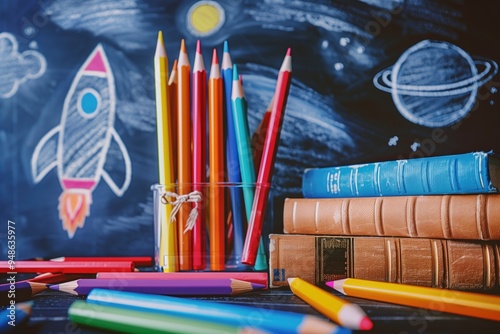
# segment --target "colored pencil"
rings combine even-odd
[[[177,67],[177,59],[175,59],[170,73],[168,84],[168,99],[170,106],[171,116],[170,120],[170,124],[172,124],[171,132],[172,142],[172,154],[174,162],[174,179],[177,180],[177,173],[176,169],[178,142],[177,144],[178,139],[177,126],[178,122],[177,119],[178,115],[177,111],[178,109],[177,96],[178,92]]]
[[[171,130],[173,126],[170,122],[172,117],[168,97],[168,59],[164,43],[162,31],[159,31],[154,60],[155,85],[156,107],[157,137],[159,177],[159,183],[166,186],[173,184],[175,182],[174,163],[172,148],[173,143]],[[157,245],[156,246],[158,254],[158,264],[161,270],[168,272],[178,270],[176,234],[177,234],[176,224],[170,224],[170,217],[172,210],[172,205],[162,205],[159,211],[159,219],[157,227],[158,233]],[[174,190],[167,187],[167,191]]]
[[[3,305],[9,304],[13,300],[17,302],[24,301],[31,299],[33,295],[38,293],[47,289],[47,285],[43,283],[23,281],[18,282],[1,284],[0,285],[0,304]]]
[[[252,153],[250,142],[250,134],[247,116],[247,104],[242,85],[239,79],[239,76],[236,64],[233,64],[232,106],[233,118],[238,151],[238,155],[242,180],[243,184],[254,184],[256,179]],[[247,219],[249,219],[254,198],[254,188],[250,186],[243,186],[243,195]]]
[[[235,326],[251,325],[267,333],[314,333],[318,334],[325,333],[350,333],[351,331],[337,326],[327,320],[311,315],[283,311],[275,309],[269,309],[203,300],[167,296],[151,295],[119,291],[112,291],[101,289],[94,289],[87,297],[87,302],[108,306],[115,306],[137,310],[145,310],[160,313],[166,315],[183,317],[190,319],[214,322]]]
[[[62,291],[77,295],[86,295],[94,288],[99,288],[135,292],[184,296],[202,296],[206,295],[219,296],[229,296],[264,288],[264,285],[227,278],[214,279],[173,279],[169,280],[147,279],[80,279],[73,281],[49,286],[50,289]]]
[[[42,283],[51,284],[55,284],[75,280],[81,278],[95,278],[97,274],[73,274],[53,273],[48,272],[36,276],[32,278],[23,281]]]
[[[20,273],[42,273],[46,272],[59,273],[71,273],[78,274],[82,273],[87,274],[95,273],[105,271],[113,271],[130,272],[134,271],[134,262],[120,262],[116,261],[108,262],[99,261],[89,262],[82,262],[78,261],[74,262],[42,261],[16,261],[13,266],[8,263],[8,261],[0,261],[0,273],[9,273],[13,272]]]
[[[232,62],[227,41],[224,44],[223,57],[221,67],[221,75],[223,79],[226,122],[226,162],[227,180],[231,183],[242,183],[239,159],[238,154],[237,141],[234,124],[232,102],[232,91],[233,79]],[[236,266],[240,265],[243,246],[245,221],[243,203],[243,195],[241,187],[234,186],[229,188],[231,207],[231,214],[233,230],[233,253],[234,263]]]
[[[128,256],[120,257],[122,256],[112,257],[106,257],[65,257],[51,258],[50,261],[69,262],[97,262],[101,261],[110,262],[116,261],[121,262],[133,262],[135,266],[150,266],[153,264],[152,257],[148,256]]]
[[[12,307],[15,309],[9,308],[13,306],[11,306],[0,312],[0,333],[8,333],[12,332],[21,333],[21,326],[25,324],[29,319],[31,314],[33,302],[29,301],[30,302],[25,302],[17,303]]]
[[[289,48],[280,69],[276,86],[274,101],[264,144],[261,162],[257,178],[257,185],[255,191],[255,196],[248,225],[247,233],[244,246],[242,258],[242,262],[249,265],[254,265],[256,259],[262,232],[262,229],[270,187],[271,180],[274,167],[274,163],[279,143],[280,133],[286,107],[287,100],[291,82],[292,61],[291,56],[291,49]]]
[[[193,190],[202,192],[208,190],[201,185],[206,182],[206,165],[207,161],[206,152],[206,128],[207,96],[206,88],[207,86],[207,76],[201,51],[201,43],[199,39],[197,43],[192,76],[192,90],[191,94],[192,102],[192,116],[193,160]],[[205,231],[206,223],[205,219],[206,215],[205,209],[206,205],[199,203],[198,206],[199,213],[193,227],[192,233],[193,235],[193,270],[202,270],[206,268],[206,238]],[[206,198],[206,196],[201,197]]]
[[[133,334],[138,333],[156,333],[202,334],[211,333],[215,334],[224,333],[250,333],[257,334],[259,332],[248,327],[242,328],[193,319],[189,319],[161,314],[154,312],[150,310],[146,311],[113,306],[93,304],[78,300],[71,304],[68,310],[69,319],[74,323],[97,328]]]
[[[209,188],[210,194],[209,200],[210,234],[210,266],[211,270],[225,270],[225,223],[224,188],[220,185],[225,181],[224,156],[224,144],[223,146],[224,132],[223,103],[223,89],[219,63],[216,51],[214,48],[213,53],[209,82],[209,168],[210,172],[209,179],[210,184]]]
[[[251,141],[251,145],[253,153],[255,170],[258,171],[260,167],[260,165],[264,143],[269,124],[270,117],[274,101],[274,97],[273,97],[262,117],[261,121],[252,135]]]
[[[486,319],[500,321],[500,296],[489,295],[485,294],[452,290],[409,285],[405,284],[382,282],[349,278],[345,279],[326,282],[326,285],[331,287],[343,294],[350,296],[414,307]]]
[[[184,195],[189,194],[191,190],[189,185],[192,181],[191,133],[190,82],[191,69],[184,39],[182,39],[180,51],[178,59],[177,73],[178,89],[177,102],[178,106],[177,115],[177,130],[178,136],[177,143],[178,147],[177,151],[178,157],[178,170],[177,168],[179,186],[178,190],[180,195]],[[179,211],[177,220],[178,228],[178,244],[179,270],[193,270],[192,255],[192,231],[186,229],[191,208],[190,203],[184,203]]]
[[[308,304],[325,316],[344,327],[356,330],[369,330],[374,326],[369,318],[359,305],[351,303],[299,278],[288,278],[289,285],[292,292]]]
[[[170,273],[152,272],[136,272],[130,273],[108,272],[101,272],[96,275],[96,279],[193,279],[230,278],[264,285],[264,289],[268,287],[268,272],[216,272],[206,271],[204,272],[174,272]]]

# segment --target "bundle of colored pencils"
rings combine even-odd
[[[201,41],[197,42],[193,68],[191,68],[185,41],[181,41],[180,51],[169,75],[168,59],[162,33],[159,32],[154,60],[155,66],[159,184],[165,185],[165,190],[179,198],[189,198],[193,193],[198,195],[196,200],[186,202],[177,207],[165,197],[167,204],[160,211],[157,232],[158,267],[165,272],[184,270],[206,270],[221,271],[228,268],[228,250],[232,249],[234,266],[252,266],[258,270],[268,269],[261,237],[276,153],[291,80],[291,49],[287,51],[278,76],[274,97],[255,133],[251,137],[248,123],[247,106],[242,80],[236,65],[232,63],[227,42],[224,43],[222,62],[220,67],[216,49],[213,50],[210,72],[208,79],[203,59]],[[209,247],[206,251],[207,239]]]

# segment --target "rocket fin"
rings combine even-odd
[[[110,128],[111,135],[111,139],[103,171],[102,172],[102,177],[111,189],[117,196],[121,197],[128,188],[130,183],[132,171],[131,170],[131,161],[127,150],[122,140],[114,128]],[[121,183],[121,186],[117,185]]]
[[[39,142],[36,147],[32,156],[31,162],[32,176],[35,184],[36,183],[40,182],[51,169],[57,166],[57,149],[60,130],[60,126],[56,126],[56,127],[49,131]]]

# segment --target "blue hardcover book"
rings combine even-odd
[[[462,154],[398,160],[343,166],[306,169],[303,175],[302,185],[303,197],[310,198],[355,197],[382,196],[457,194],[463,194],[496,192],[500,175],[500,158],[491,152],[474,152]]]

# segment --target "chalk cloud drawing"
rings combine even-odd
[[[31,79],[37,79],[45,73],[46,69],[46,61],[44,56],[39,52],[32,50],[27,50],[21,53],[18,50],[18,43],[15,37],[11,33],[2,32],[0,35],[0,82],[2,83],[0,86],[0,98],[6,99],[15,95],[18,90],[20,85]]]
[[[35,183],[40,182],[51,169],[56,168],[63,192],[59,198],[59,215],[62,222],[63,229],[67,231],[69,238],[73,237],[77,228],[82,228],[92,202],[92,193],[102,177],[109,187],[120,198],[128,188],[131,180],[131,161],[127,150],[122,140],[114,128],[115,108],[115,88],[114,77],[102,45],[98,44],[84,63],[77,73],[71,85],[64,102],[60,124],[48,132],[37,145],[32,156],[31,165],[33,178]],[[122,181],[115,181],[104,168],[108,152],[119,152],[121,160],[124,165],[125,174]]]
[[[435,127],[448,126],[465,117],[471,110],[475,102],[479,88],[493,77],[498,71],[498,65],[492,60],[474,57],[455,45],[445,42],[424,40],[409,48],[402,54],[394,65],[377,73],[372,80],[377,89],[391,93],[395,105],[400,113],[411,122],[428,127]]]

